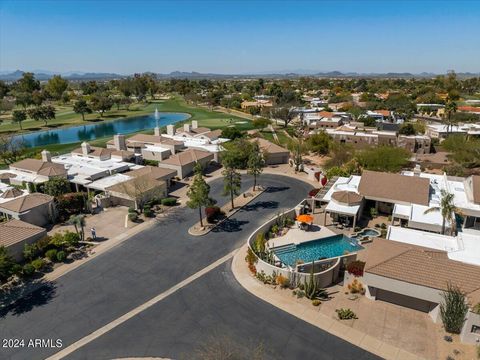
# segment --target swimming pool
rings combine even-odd
[[[300,260],[306,263],[323,259],[338,257],[348,253],[356,252],[364,248],[356,243],[356,241],[344,235],[340,234],[302,243],[298,245],[292,244],[272,249],[275,254],[283,263],[293,267],[296,265],[297,260]]]
[[[350,238],[357,239],[357,238],[370,237],[380,237],[381,235],[380,231],[376,230],[377,229],[366,228],[355,234],[350,236]]]

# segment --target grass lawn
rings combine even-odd
[[[114,107],[102,117],[98,113],[85,115],[86,121],[82,121],[81,115],[73,112],[72,106],[61,105],[57,107],[56,119],[49,121],[46,127],[42,121],[36,121],[28,119],[22,123],[23,131],[20,129],[19,125],[3,118],[3,122],[0,125],[0,132],[5,132],[14,133],[31,131],[46,130],[61,127],[95,123],[93,122],[104,121],[150,114],[154,112],[155,108],[162,112],[176,112],[187,113],[191,115],[191,119],[199,121],[199,126],[208,127],[214,129],[222,128],[240,122],[242,123],[235,125],[242,130],[252,129],[251,125],[249,121],[236,116],[192,106],[187,104],[181,97],[173,97],[172,99],[166,100],[156,100],[147,104],[135,104],[130,106],[130,110],[122,109],[118,110]]]
[[[118,111],[114,110],[108,112],[101,121],[106,121],[116,119],[123,117],[130,117],[144,115],[153,113],[156,107],[161,112],[171,112],[188,113],[191,117],[185,121],[175,125],[180,127],[185,122],[196,120],[199,122],[199,126],[211,128],[212,130],[219,129],[229,126],[235,126],[241,130],[247,130],[252,129],[251,121],[231,115],[188,105],[181,97],[175,97],[168,100],[157,100],[146,105],[140,105],[134,110],[127,111],[123,110]],[[83,122],[80,115],[71,112],[71,107],[62,106],[60,110],[57,114],[57,118],[49,123],[50,127],[43,127],[43,122],[38,122],[30,120],[23,122],[23,127],[30,131],[50,129],[55,127],[68,126],[92,123],[101,117],[96,114],[91,114],[85,117],[90,121]],[[39,153],[44,149],[48,150],[55,155],[70,152],[74,149],[80,146],[81,142],[65,144],[55,144],[34,148],[28,148],[27,157],[40,157]],[[19,132],[18,125],[3,122],[0,126],[0,132]],[[93,146],[105,147],[106,143],[112,137],[104,137],[89,142]],[[152,129],[136,132],[139,133],[153,133]],[[0,163],[0,168],[5,167],[5,164]],[[136,134],[131,132],[127,137]],[[135,109],[132,105],[131,109]]]

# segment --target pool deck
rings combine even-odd
[[[302,230],[296,227],[292,227],[285,235],[281,236],[268,240],[267,244],[270,249],[277,247],[286,245],[293,244],[297,245],[301,243],[319,239],[335,235],[337,235],[336,233],[324,226],[320,226],[313,224],[310,231]]]

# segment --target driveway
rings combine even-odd
[[[0,314],[0,334],[3,339],[19,338],[28,339],[61,339],[64,347],[68,346],[174,286],[239,247],[254,229],[283,209],[291,208],[304,198],[310,188],[308,184],[286,177],[263,174],[259,183],[270,188],[246,208],[238,212],[218,229],[202,237],[191,237],[186,230],[198,220],[195,210],[179,208],[160,222],[62,277],[55,284],[46,284],[44,288]],[[262,342],[280,357],[291,358],[292,350],[311,358],[365,358],[371,355],[320,330],[313,328],[253,297],[240,289],[225,266],[221,265],[152,306],[71,354],[71,358],[111,358],[118,356],[147,354],[153,356],[196,358],[191,354],[209,336],[215,335],[209,328],[216,327],[224,334],[232,334],[232,341],[240,346],[251,339]],[[25,348],[1,349],[2,358],[15,359],[42,359],[60,350],[55,348]],[[229,200],[220,196],[222,183],[220,178],[211,183],[212,196],[222,205]],[[252,179],[244,176],[243,189],[252,186]],[[125,342],[122,336],[129,336],[131,342]],[[297,337],[305,337],[304,341],[298,343]],[[139,343],[136,347],[131,346],[132,341]]]

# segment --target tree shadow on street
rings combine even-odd
[[[40,282],[27,284],[16,287],[10,291],[0,293],[0,318],[3,318],[9,314],[16,316],[26,313],[37,307],[45,305],[55,297],[57,285],[54,282],[41,280]]]
[[[260,201],[252,204],[249,204],[242,207],[241,211],[248,211],[246,212],[252,211],[256,211],[260,209],[274,209],[278,208],[279,203],[276,201]]]
[[[272,186],[274,187],[270,186],[272,187],[268,187],[263,191],[266,193],[274,193],[284,191],[290,189],[290,187],[286,186],[282,187],[278,187]]]
[[[242,221],[234,219],[227,219],[213,229],[212,228],[212,232],[238,232],[242,230],[242,226],[250,222],[246,221]]]

